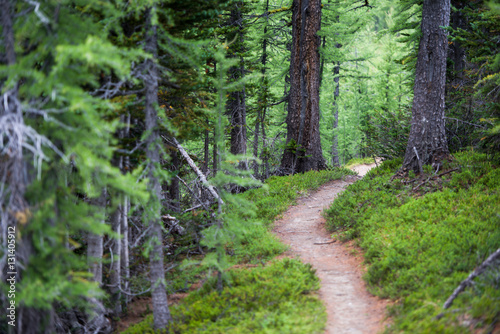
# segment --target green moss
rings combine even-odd
[[[460,282],[491,253],[500,247],[500,169],[495,168],[485,155],[467,152],[456,155],[446,168],[457,170],[433,181],[423,182],[433,175],[427,175],[415,180],[390,179],[401,162],[388,162],[369,173],[368,177],[350,186],[335,202],[326,214],[329,228],[347,238],[359,238],[359,243],[365,251],[365,258],[369,265],[365,278],[371,290],[381,296],[400,300],[392,310],[394,325],[387,332],[428,333],[468,333],[469,329],[463,320],[472,316],[476,318],[475,326],[487,326],[500,316],[500,275],[484,275],[479,278],[475,286],[459,296],[453,305],[454,312],[444,312],[444,316],[438,320],[434,317],[443,312],[442,305]]]

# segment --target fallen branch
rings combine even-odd
[[[494,252],[477,268],[464,280],[462,281],[452,294],[446,301],[443,306],[444,310],[445,309],[449,308],[452,304],[455,298],[462,292],[463,292],[466,287],[473,284],[473,279],[478,276],[482,274],[487,268],[494,264],[497,259],[500,259],[500,248]]]
[[[332,241],[324,242],[316,242],[313,244],[318,245],[331,244],[336,242],[338,240],[330,240]]]
[[[426,180],[419,184],[415,187],[412,190],[412,192],[416,191],[419,188],[426,183],[432,178],[430,177],[429,176]]]
[[[200,179],[205,187],[207,188],[214,198],[218,201],[219,205],[223,205],[224,203],[220,196],[218,194],[213,186],[209,184],[205,176],[196,165],[185,150],[184,149],[174,137],[172,137],[172,141],[174,142],[177,147],[179,151],[186,160],[192,169],[193,169]]]
[[[185,229],[181,226],[179,224],[176,217],[171,216],[167,214],[160,217],[164,220],[164,224],[168,225],[169,229],[169,232],[175,231],[174,232],[180,235],[184,235],[185,233]]]
[[[176,174],[176,178],[184,184],[186,188],[197,201],[200,202],[200,205],[195,207],[196,208],[200,206],[201,206],[208,212],[210,211],[208,206],[209,202],[205,203],[200,199],[192,189],[188,186],[186,182],[177,175]],[[192,210],[190,209],[186,210],[181,213],[183,214],[187,212]],[[193,207],[192,209],[194,209]]]
[[[443,172],[436,176],[439,177],[440,177],[447,174],[451,173],[451,172],[459,170],[459,168],[456,168],[445,172]]]

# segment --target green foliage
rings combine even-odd
[[[404,29],[398,25],[415,20],[415,15],[420,10],[417,5],[409,11],[403,11],[404,3],[380,0],[375,2],[368,15],[365,11],[369,8],[361,8],[354,11],[349,10],[354,4],[348,1],[337,3],[333,6],[325,6],[324,13],[325,20],[320,34],[325,36],[326,46],[321,50],[324,62],[324,71],[321,83],[321,105],[322,115],[321,130],[323,149],[328,161],[333,153],[328,147],[332,147],[332,139],[337,138],[337,150],[340,162],[344,164],[352,158],[369,156],[373,155],[390,159],[403,156],[408,134],[414,70],[412,66],[402,61],[407,55],[413,43],[399,43],[401,36],[393,32],[399,29],[412,34],[418,26],[406,25]],[[339,95],[335,98],[336,85],[334,78],[339,79]],[[335,128],[334,113],[338,109],[338,123]],[[335,74],[335,66],[340,67],[340,74]]]
[[[236,254],[240,259],[240,261],[247,261],[254,262],[268,259],[280,253],[285,249],[283,244],[279,243],[274,235],[270,234],[268,230],[272,225],[275,218],[287,210],[290,205],[294,204],[296,199],[307,194],[308,191],[317,189],[321,185],[332,180],[339,179],[347,175],[354,175],[355,173],[349,170],[341,168],[336,168],[329,171],[311,171],[306,173],[283,177],[275,176],[267,179],[264,187],[248,191],[238,196],[245,202],[251,202],[256,208],[257,215],[254,220],[250,220],[246,223],[248,231],[243,240],[242,248],[234,250]],[[237,215],[241,216],[239,207],[235,207]]]
[[[375,169],[370,170],[368,174],[360,181],[350,185],[346,189],[333,203],[324,213],[327,220],[326,227],[333,231],[342,231],[341,238],[350,239],[359,236],[358,224],[370,218],[374,213],[383,212],[387,209],[403,204],[404,198],[397,197],[403,190],[395,187],[388,188],[388,183],[391,176],[400,166],[402,162],[401,158],[396,160],[384,161],[382,165]]]
[[[98,14],[116,15],[110,8],[106,8],[98,1],[78,1],[61,5],[61,1],[45,1],[39,14],[29,3],[16,3],[16,13],[24,13],[15,17],[13,37],[15,42],[17,57],[16,64],[9,66],[0,64],[0,85],[3,94],[19,82],[19,98],[24,119],[32,134],[36,134],[38,142],[24,132],[19,139],[27,144],[24,154],[28,184],[25,197],[29,206],[23,224],[18,224],[18,240],[30,240],[31,245],[19,244],[25,255],[29,255],[29,259],[23,259],[22,277],[17,286],[16,304],[29,307],[49,309],[56,303],[68,307],[83,307],[87,301],[86,297],[96,297],[102,294],[98,286],[90,280],[85,259],[81,255],[82,244],[74,240],[87,233],[100,234],[109,233],[110,229],[102,223],[104,217],[100,209],[81,200],[99,197],[104,187],[110,191],[131,196],[133,201],[146,200],[148,196],[143,185],[136,182],[137,174],[124,175],[110,163],[115,149],[113,135],[119,124],[109,118],[116,106],[109,101],[92,96],[88,91],[97,87],[101,76],[112,73],[119,79],[127,79],[131,61],[143,56],[140,51],[122,49],[111,44],[106,38],[104,23],[97,19]],[[60,18],[57,23],[50,17],[47,22],[42,22],[37,14],[44,16],[40,13],[55,13]],[[93,14],[82,15],[83,7],[83,6]],[[1,188],[8,186],[3,175]],[[1,44],[0,53],[4,53],[5,43]]]
[[[359,243],[365,251],[365,258],[369,266],[365,277],[372,291],[381,296],[401,300],[392,309],[394,324],[388,332],[435,333],[469,332],[467,328],[461,326],[461,318],[474,316],[478,327],[490,324],[500,314],[498,272],[482,276],[478,281],[478,287],[468,290],[455,301],[454,307],[458,307],[458,311],[444,312],[444,318],[436,321],[435,316],[443,312],[442,305],[458,284],[491,253],[500,247],[500,223],[498,203],[500,203],[500,172],[485,155],[472,152],[466,152],[455,155],[454,160],[446,165],[446,170],[459,169],[441,177],[442,181],[423,191],[425,185],[419,186],[411,180],[391,180],[391,175],[396,171],[401,161],[385,162],[381,167],[370,172],[366,178],[348,187],[327,212],[328,225],[331,230],[344,230],[344,238],[359,237]]]
[[[243,269],[229,269],[225,278],[228,284],[219,296],[215,291],[216,280],[213,276],[199,291],[193,292],[178,305],[171,308],[174,319],[173,331],[186,332],[206,331],[216,333],[225,333],[229,331],[238,333],[257,332],[279,333],[284,331],[292,333],[311,333],[320,332],[326,320],[322,304],[310,292],[317,289],[318,283],[309,265],[305,265],[296,260],[285,259],[281,261],[272,261],[263,267]],[[235,256],[229,258],[230,264],[239,263],[264,263],[287,249],[270,231],[273,221],[300,197],[305,195],[309,190],[315,190],[324,183],[355,173],[347,169],[338,168],[328,171],[311,171],[306,173],[268,179],[263,187],[249,190],[236,196],[226,197],[231,200],[227,205],[225,217],[232,217],[227,221],[233,224],[238,220],[240,242],[229,242],[224,245],[226,251]],[[202,267],[192,265],[183,267],[167,274],[171,291],[186,289],[188,284],[205,277],[206,273]],[[152,333],[152,318],[148,317],[145,321],[129,329],[126,333]],[[255,209],[248,211],[249,204]]]
[[[251,160],[250,157],[229,154],[226,150],[223,134],[223,130],[228,121],[224,116],[226,101],[226,93],[236,90],[244,84],[244,79],[231,82],[227,82],[227,75],[231,67],[237,63],[237,59],[225,58],[226,44],[221,44],[214,56],[218,64],[217,77],[214,81],[217,97],[217,102],[214,110],[215,118],[215,143],[217,150],[217,155],[219,171],[209,182],[218,188],[221,199],[218,204],[218,211],[215,223],[203,232],[204,238],[201,244],[214,251],[203,258],[204,265],[221,273],[230,266],[225,247],[229,244],[239,244],[241,237],[244,233],[244,225],[245,219],[252,217],[254,213],[251,203],[243,202],[224,188],[233,185],[244,187],[261,186],[260,181],[250,178],[251,172],[241,168],[240,161]],[[233,206],[239,209],[238,214],[225,206]]]
[[[284,259],[279,261],[274,261],[262,267],[233,269],[229,271],[228,280],[230,284],[220,295],[215,291],[216,279],[212,278],[199,290],[192,293],[178,304],[172,307],[173,324],[169,331],[175,333],[192,333],[197,332],[220,333],[253,333],[257,332],[274,333],[323,333],[326,317],[325,310],[320,300],[312,293],[319,288],[319,281],[311,267],[293,259]],[[148,316],[145,321],[131,327],[122,333],[132,334],[137,333],[155,333],[152,329],[152,316]]]
[[[374,162],[374,158],[372,157],[368,157],[364,158],[354,158],[348,161],[344,167],[346,168],[350,168],[357,165],[369,164],[373,164]]]
[[[500,48],[497,42],[500,25],[500,14],[495,8],[498,2],[477,1],[460,7],[454,10],[460,18],[460,24],[450,30],[450,39],[455,48],[464,49],[467,61],[463,70],[456,73],[450,70],[448,76],[453,78],[447,88],[450,108],[446,115],[454,120],[447,126],[447,132],[453,149],[457,150],[467,146],[475,146],[487,152],[498,152],[500,148],[500,105],[498,97],[498,89],[500,82]],[[449,65],[454,65],[452,61]]]

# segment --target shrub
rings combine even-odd
[[[500,172],[485,155],[472,152],[462,152],[446,165],[447,171],[456,170],[437,178],[432,175],[423,175],[413,181],[409,179],[390,179],[401,161],[386,162],[379,168],[371,171],[368,177],[350,186],[335,202],[327,212],[328,226],[332,231],[342,231],[345,238],[359,237],[359,243],[365,251],[365,260],[369,265],[365,278],[373,292],[383,297],[389,297],[399,301],[391,310],[395,324],[387,332],[428,333],[467,333],[475,326],[479,327],[493,324],[500,315],[500,276],[498,271],[481,276],[474,287],[467,290],[455,300],[453,311],[447,312],[439,320],[435,317],[443,312],[442,305],[460,282],[491,253],[500,247]]]

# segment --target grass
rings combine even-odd
[[[372,164],[375,162],[373,157],[366,157],[364,158],[354,158],[348,161],[346,165],[345,164],[345,168],[351,168],[357,165]]]
[[[460,282],[491,253],[500,247],[500,170],[497,163],[482,154],[471,152],[456,154],[453,161],[446,163],[442,171],[454,171],[437,178],[432,174],[402,179],[390,179],[401,165],[401,161],[390,161],[373,170],[362,180],[348,187],[325,213],[328,228],[342,239],[356,239],[365,252],[365,259],[369,266],[365,278],[372,292],[398,301],[391,309],[394,323],[387,333],[471,333],[478,329],[488,331],[500,317],[500,273],[498,269],[490,271],[476,280],[475,286],[468,289],[455,300],[451,310],[444,311],[444,316],[439,319],[435,317],[443,312],[442,305]],[[426,166],[427,173],[433,172]]]
[[[271,260],[277,255],[281,254],[286,248],[271,232],[273,221],[300,197],[328,182],[354,173],[349,170],[337,168],[329,171],[316,171],[284,177],[273,177],[267,180],[264,187],[250,190],[237,196],[236,200],[227,207],[232,219],[239,217],[245,221],[244,237],[241,243],[227,246],[233,262],[243,264],[241,268],[234,268],[228,271],[226,277],[226,286],[220,295],[215,290],[215,278],[210,277],[200,290],[192,292],[178,304],[171,307],[173,319],[171,333],[195,333],[199,332],[220,333],[323,333],[326,322],[326,315],[323,305],[314,292],[319,288],[319,282],[310,266],[294,259]],[[181,285],[184,279],[201,278],[199,267],[193,266],[170,272],[169,276],[171,285]],[[154,333],[152,326],[152,314],[142,322],[131,327],[123,333]],[[255,214],[249,215],[244,206],[237,203],[252,203],[255,209]],[[258,266],[246,266],[247,263],[258,263]]]

